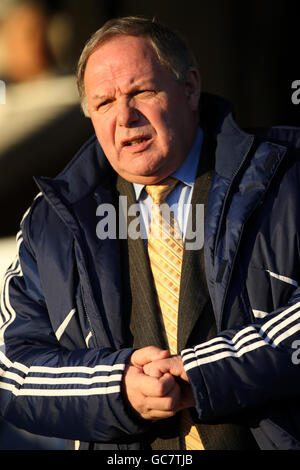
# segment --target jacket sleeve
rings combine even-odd
[[[215,420],[223,417],[240,413],[244,410],[254,409],[280,399],[284,403],[300,394],[300,291],[298,287],[294,292],[287,305],[269,314],[262,319],[257,319],[255,323],[234,329],[223,331],[214,338],[206,342],[184,350],[181,353],[185,369],[192,386],[196,403],[196,409],[201,420]]]
[[[109,349],[80,349],[70,351],[61,347],[53,331],[44,301],[35,259],[21,232],[16,236],[19,250],[16,260],[10,267],[5,275],[1,297],[0,320],[1,318],[0,333],[6,349],[5,354],[0,351],[0,413],[5,419],[18,427],[37,434],[75,440],[108,442],[117,441],[144,431],[141,424],[133,421],[129,415],[122,394],[122,379],[125,365],[133,350],[123,349],[116,351]]]

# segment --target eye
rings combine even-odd
[[[111,99],[108,99],[104,100],[97,104],[96,109],[99,110],[99,109],[104,110],[112,103],[112,100]]]
[[[136,97],[137,95],[143,97],[141,98],[146,97],[150,97],[154,95],[155,93],[155,91],[150,89],[145,89],[141,90],[137,90],[135,93]]]

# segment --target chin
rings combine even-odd
[[[121,176],[128,181],[132,183],[145,184],[143,185],[152,184],[156,184],[167,177],[170,173],[167,174],[163,173],[164,174],[160,173],[155,174],[151,173],[147,174],[132,174],[125,173],[121,174]]]

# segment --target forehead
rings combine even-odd
[[[128,36],[118,36],[109,40],[99,47],[92,53],[87,62],[84,79],[86,85],[96,82],[103,85],[116,81],[120,82],[124,81],[129,83],[144,79],[155,79],[168,71],[159,62],[156,54],[147,38]]]

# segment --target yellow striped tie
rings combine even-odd
[[[164,323],[170,352],[172,354],[177,354],[177,330],[179,297],[183,250],[183,243],[178,225],[176,220],[168,205],[164,201],[177,184],[178,180],[170,177],[155,185],[149,185],[145,188],[147,192],[152,198],[154,203],[152,208],[151,221],[148,237],[148,251],[154,280]],[[196,428],[193,424],[190,414],[188,410],[184,410],[182,414],[182,431],[185,438],[186,449],[191,450],[195,450],[204,449],[202,442]]]

